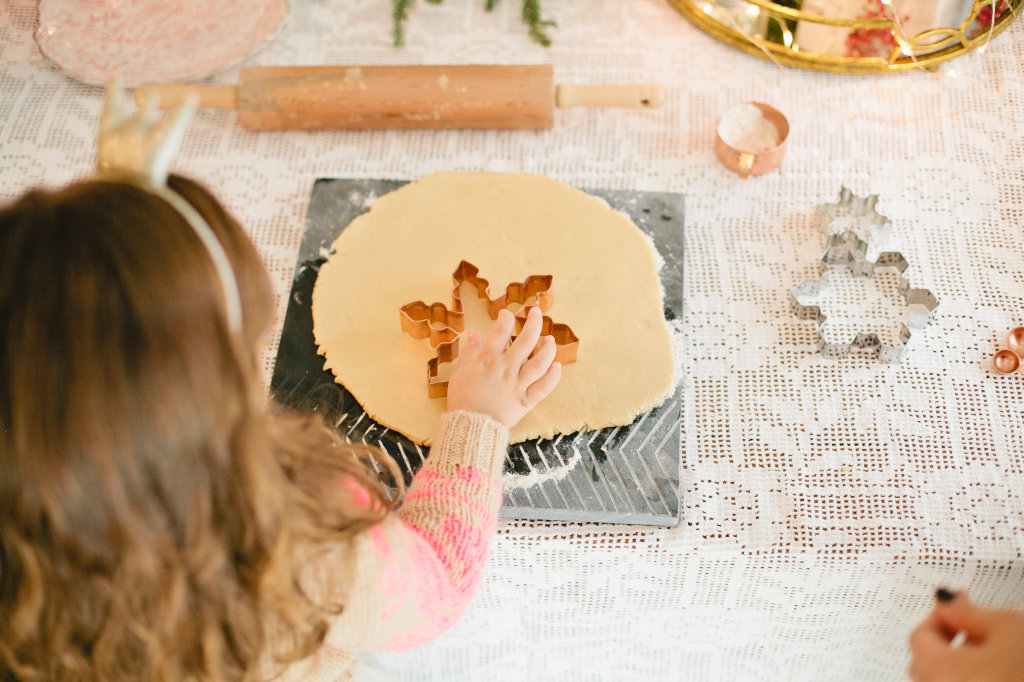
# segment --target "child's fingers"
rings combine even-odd
[[[497,320],[492,327],[485,340],[483,346],[486,351],[496,356],[503,354],[515,327],[514,316],[507,310],[503,309],[499,312]]]
[[[557,385],[561,377],[561,363],[553,362],[542,377],[527,388],[526,393],[527,404],[531,408],[550,394]]]
[[[524,326],[507,351],[509,363],[514,367],[518,367],[527,361],[534,349],[540,336],[543,320],[542,312],[538,306],[534,306],[528,313]]]
[[[480,332],[476,330],[469,330],[459,339],[459,352],[454,361],[454,367],[459,367],[468,363],[478,355],[482,346],[482,338]]]
[[[535,354],[522,365],[519,372],[519,381],[521,386],[529,386],[542,377],[547,371],[556,356],[557,347],[553,336],[544,336]]]

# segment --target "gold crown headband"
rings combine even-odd
[[[163,199],[188,223],[205,247],[212,261],[223,289],[228,325],[233,333],[240,334],[242,326],[241,296],[233,269],[223,246],[212,229],[190,202],[166,185],[170,165],[180,146],[197,103],[193,98],[173,110],[161,119],[158,113],[156,96],[151,96],[140,111],[129,117],[123,111],[124,95],[118,79],[115,75],[107,86],[104,110],[101,117],[96,162],[96,175],[98,179],[130,184]]]

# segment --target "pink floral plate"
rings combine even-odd
[[[234,64],[273,37],[288,14],[287,0],[41,0],[39,4],[39,26],[35,38],[42,53],[79,80],[96,84],[105,83],[111,71],[118,71],[125,85],[132,86],[147,82],[186,81],[202,78]]]

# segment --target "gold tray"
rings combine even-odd
[[[780,21],[803,21],[842,28],[890,31],[898,44],[884,57],[837,57],[800,50],[783,43],[771,41],[758,34],[749,35],[710,16],[711,3],[707,0],[668,0],[690,21],[712,36],[747,53],[784,65],[831,72],[850,73],[893,73],[922,68],[933,68],[939,63],[950,60],[985,45],[1021,13],[1024,0],[1004,0],[1008,8],[990,27],[971,37],[966,34],[983,8],[994,6],[993,0],[976,0],[967,17],[959,27],[930,29],[909,37],[903,36],[900,26],[892,19],[831,17],[790,8],[768,0],[742,0],[756,13],[763,13]]]

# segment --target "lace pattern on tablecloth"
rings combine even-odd
[[[554,63],[558,82],[596,83],[655,81],[667,86],[668,104],[658,112],[559,110],[552,131],[248,132],[238,127],[231,112],[203,111],[187,134],[176,168],[208,184],[249,229],[272,273],[283,313],[312,184],[316,177],[414,178],[441,169],[541,172],[579,187],[672,191],[686,194],[684,373],[683,522],[671,530],[504,521],[481,590],[460,625],[432,645],[386,660],[399,680],[716,680],[721,679],[898,680],[907,662],[906,634],[927,609],[936,584],[968,588],[984,603],[1024,605],[1024,376],[995,376],[989,362],[1008,329],[1024,322],[1024,21],[1011,26],[987,47],[936,72],[856,77],[782,69],[729,48],[696,30],[664,0],[568,0],[541,3],[558,25],[550,51],[529,43],[516,2],[502,2],[488,15],[477,0],[415,5],[403,51],[392,48],[387,0],[296,2],[285,31],[250,60],[250,64]],[[857,357],[829,360],[814,353],[814,327],[791,314],[788,292],[801,280],[818,278],[824,239],[814,225],[815,206],[835,200],[844,184],[858,194],[879,193],[879,211],[893,220],[893,241],[911,264],[906,276],[941,300],[931,324],[915,334],[901,365]],[[30,38],[37,22],[33,2],[13,0],[0,18],[0,199],[10,200],[32,185],[61,185],[90,171],[101,90],[74,82],[41,56]],[[744,181],[727,173],[713,157],[716,118],[730,106],[747,100],[767,101],[789,115],[789,153],[778,172]],[[213,80],[234,82],[237,68]],[[268,374],[277,336],[266,353]]]

